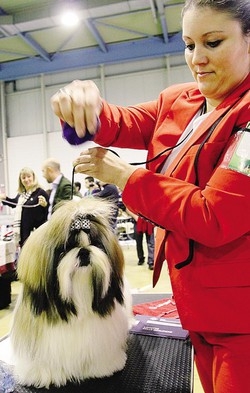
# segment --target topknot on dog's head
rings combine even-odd
[[[83,198],[79,200],[64,201],[60,203],[50,219],[48,233],[51,230],[54,240],[57,244],[56,238],[59,237],[58,242],[61,243],[63,238],[68,238],[68,231],[76,230],[77,226],[86,232],[90,229],[91,222],[105,227],[107,231],[112,230],[110,224],[113,215],[114,205],[110,202],[97,197],[95,198]],[[60,226],[60,231],[54,230]]]
[[[81,213],[74,217],[74,218],[71,224],[70,231],[78,231],[82,230],[87,233],[89,233],[90,229],[90,221],[89,217]]]

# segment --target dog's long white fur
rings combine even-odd
[[[64,385],[69,381],[80,381],[88,378],[109,376],[123,368],[126,361],[126,344],[128,332],[132,319],[132,303],[129,288],[124,277],[124,265],[123,254],[115,235],[109,227],[108,220],[111,210],[110,204],[96,198],[88,198],[78,201],[70,201],[60,206],[49,221],[33,233],[27,241],[22,250],[18,264],[18,274],[23,287],[16,304],[10,338],[13,347],[15,372],[19,382],[23,384],[49,388],[51,384],[58,386]],[[34,297],[47,293],[47,285],[52,285],[50,272],[55,248],[66,244],[72,221],[79,213],[89,215],[95,218],[90,223],[98,237],[97,245],[91,242],[90,237],[83,230],[77,237],[77,244],[72,246],[59,260],[56,272],[59,288],[58,296],[62,301],[69,302],[74,305],[75,313],[71,313],[67,320],[59,317],[54,305],[48,315],[46,307],[40,312],[35,311],[30,298],[32,292]],[[112,273],[121,281],[124,303],[114,298],[113,305],[105,315],[100,315],[93,307],[94,285],[101,285],[101,298],[105,297],[110,288]],[[90,262],[85,266],[80,265],[79,252],[83,247],[89,254]],[[109,259],[116,258],[116,265]],[[101,238],[103,248],[98,244]],[[108,254],[103,251],[108,247]]]

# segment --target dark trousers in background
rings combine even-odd
[[[135,235],[137,253],[138,259],[139,264],[143,264],[145,260],[145,258],[143,246],[143,241],[144,235],[146,238],[147,247],[148,255],[148,260],[147,262],[149,266],[152,266],[154,261],[154,234],[153,232],[150,236],[148,233],[138,232],[136,230],[136,224],[135,226],[135,230],[134,237]]]

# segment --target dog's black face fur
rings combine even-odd
[[[68,252],[73,249],[79,248],[77,256],[79,268],[91,265],[91,260],[89,246],[90,244],[101,250],[106,254],[112,266],[109,287],[104,297],[103,294],[103,284],[101,278],[93,274],[92,278],[93,282],[93,289],[92,310],[102,317],[111,313],[114,308],[115,300],[122,305],[124,304],[123,293],[123,281],[118,262],[121,257],[118,249],[113,247],[110,249],[111,237],[115,236],[111,228],[107,228],[101,219],[96,216],[88,214],[84,216],[84,220],[87,220],[90,224],[88,228],[76,227],[71,228],[65,243],[55,248],[52,260],[48,266],[46,286],[41,285],[37,290],[24,286],[24,297],[29,299],[33,312],[36,316],[45,313],[49,322],[54,323],[60,320],[67,322],[72,315],[77,315],[77,311],[73,302],[67,301],[60,296],[59,283],[57,272],[58,267],[61,261]],[[81,230],[88,235],[89,245],[82,244]],[[79,221],[78,216],[73,219]]]

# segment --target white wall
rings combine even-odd
[[[42,76],[5,83],[5,101],[0,104],[5,106],[6,123],[2,123],[2,128],[6,128],[7,138],[6,144],[7,150],[3,161],[6,169],[5,179],[0,181],[5,183],[8,195],[16,196],[18,174],[22,167],[29,166],[35,171],[42,186],[46,189],[48,185],[42,177],[41,167],[44,160],[49,157],[56,157],[61,163],[61,168],[64,175],[71,179],[72,165],[73,161],[84,147],[73,147],[67,144],[61,137],[61,127],[58,119],[53,113],[50,106],[50,97],[61,87],[75,79],[94,79],[107,101],[121,105],[126,105],[155,99],[161,91],[169,84],[190,81],[192,78],[181,57],[171,58],[173,65],[163,59],[152,59],[148,61],[117,65],[92,69]],[[147,152],[140,151],[116,149],[122,157],[129,161],[144,161]],[[84,185],[83,175],[76,175],[76,179]]]
[[[18,185],[18,176],[21,168],[27,166],[32,168],[37,175],[39,182],[43,188],[48,189],[50,186],[43,177],[41,168],[44,157],[42,146],[42,139],[41,135],[35,135],[31,136],[28,136],[12,138],[8,138],[8,149],[9,155],[15,157],[13,160],[9,158],[8,175],[10,180],[8,194],[11,196],[15,196]],[[72,164],[75,159],[83,149],[96,145],[94,143],[88,142],[82,146],[75,147],[68,144],[61,136],[61,132],[55,132],[48,134],[48,143],[50,147],[48,157],[55,157],[61,164],[61,169],[63,173],[68,179],[72,180]],[[129,162],[135,161],[138,162],[145,160],[146,156],[146,151],[136,151],[128,149],[111,148],[116,151],[121,157]],[[82,184],[83,189],[84,187],[84,175],[80,174],[75,174],[75,181],[80,181]],[[28,152],[24,154],[25,151]]]

